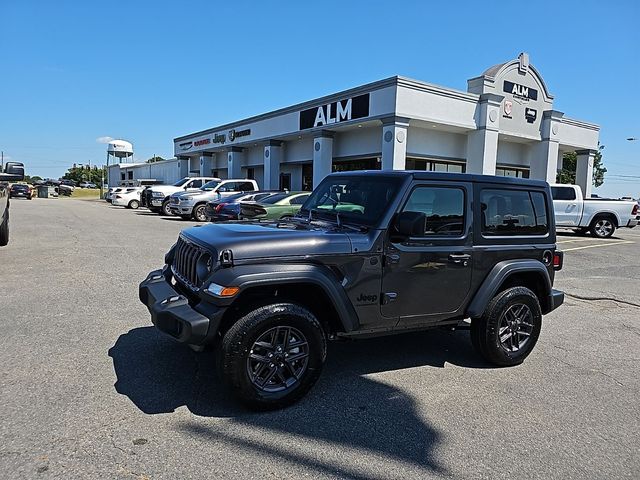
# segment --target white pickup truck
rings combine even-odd
[[[607,238],[613,235],[616,228],[625,227],[633,228],[637,225],[640,219],[638,204],[632,201],[593,198],[584,200],[581,188],[575,185],[558,184],[551,186],[557,228],[569,228],[585,234],[588,230],[593,235],[600,238]]]
[[[213,180],[220,180],[219,178],[209,177],[186,177],[171,185],[154,185],[144,191],[142,200],[142,204],[153,212],[170,216],[171,212],[169,206],[169,199],[170,195],[176,192],[187,191],[195,191],[201,188],[204,184]]]

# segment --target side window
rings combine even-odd
[[[553,200],[569,200],[567,201],[575,200],[576,198],[575,190],[570,187],[551,187],[552,194]]]
[[[463,234],[464,230],[464,191],[459,188],[437,187],[417,187],[411,194],[403,210],[404,211],[422,212],[427,215],[425,236],[438,235],[445,235],[458,236]]]
[[[517,235],[545,235],[548,231],[548,224],[545,198],[543,193],[520,190],[492,189],[486,189],[481,192],[480,200],[481,204],[482,228],[483,235],[490,236]]]
[[[198,179],[191,182],[191,184],[187,187],[190,188],[198,188],[202,187],[202,180]]]
[[[238,191],[246,191],[244,192],[254,191],[255,189],[253,183],[249,182],[242,182],[239,187]]]
[[[301,195],[292,199],[291,198],[290,204],[293,205],[302,205],[306,201],[309,196],[310,195]]]

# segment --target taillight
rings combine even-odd
[[[637,215],[639,210],[639,205],[637,204],[635,204],[632,211],[632,215]]]
[[[555,251],[553,257],[553,266],[554,270],[561,270],[563,265],[563,252],[559,251]]]
[[[227,205],[226,203],[220,203],[216,205],[215,212],[218,213],[223,209],[223,207]]]

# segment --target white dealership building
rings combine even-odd
[[[393,77],[260,115],[174,138],[175,159],[155,164],[113,166],[111,179],[157,178],[168,181],[191,175],[213,176],[221,178],[255,178],[263,189],[289,188],[293,190],[310,189],[333,171],[369,169],[412,169],[526,177],[554,182],[565,152],[577,151],[577,181],[586,195],[590,195],[594,153],[598,146],[599,126],[571,118],[553,108],[553,98],[540,74],[523,52],[517,59],[493,66],[467,82],[467,91],[460,91],[398,76]]]

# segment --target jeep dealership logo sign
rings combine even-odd
[[[299,129],[301,130],[325,126],[369,116],[369,106],[370,98],[369,94],[362,95],[338,101],[301,111],[299,118]]]

